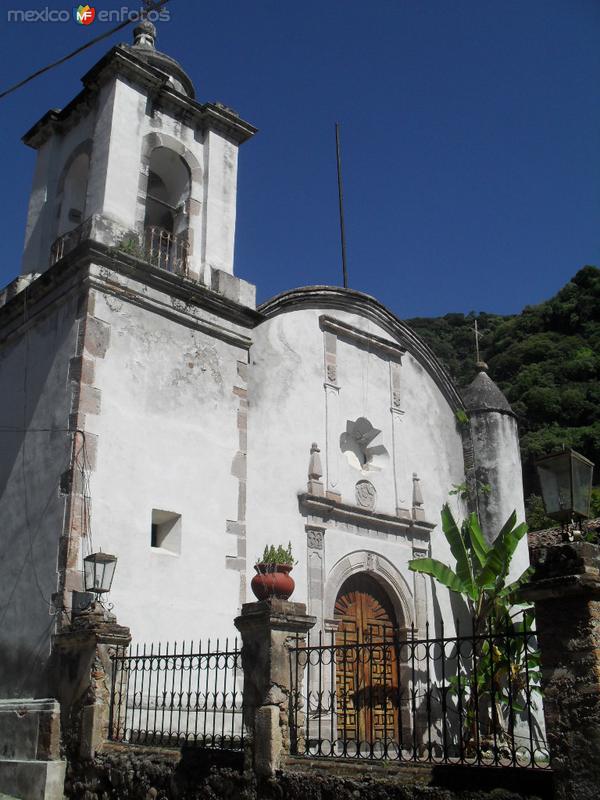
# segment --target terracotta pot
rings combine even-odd
[[[251,589],[258,600],[265,600],[271,597],[275,597],[286,601],[291,595],[295,588],[295,583],[293,579],[289,574],[292,569],[292,565],[259,563],[255,565],[256,574],[251,581]]]

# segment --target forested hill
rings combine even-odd
[[[536,306],[526,306],[520,314],[509,316],[485,314],[448,314],[440,318],[417,318],[406,321],[432,348],[445,365],[460,387],[466,386],[475,375],[474,321],[479,322],[481,358],[488,363],[490,375],[506,395],[518,417],[527,495],[537,490],[532,467],[535,457],[565,444],[584,454],[596,463],[595,484],[600,466],[600,269],[588,265],[582,269],[552,298]]]

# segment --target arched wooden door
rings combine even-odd
[[[393,637],[398,626],[393,607],[384,589],[369,574],[359,573],[346,580],[339,591],[335,606],[335,619],[340,623],[336,635],[337,654],[336,667],[336,686],[338,738],[348,741],[368,742],[398,740],[398,667]]]

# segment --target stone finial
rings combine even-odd
[[[155,49],[156,33],[156,28],[153,23],[146,19],[142,19],[138,25],[134,29],[134,46],[151,48]]]
[[[417,473],[413,473],[413,495],[412,499],[413,513],[413,519],[424,519],[423,498],[420,484],[420,480]]]
[[[308,479],[307,490],[309,494],[322,496],[324,492],[323,489],[323,484],[321,480],[323,473],[320,455],[320,449],[314,441],[311,446],[308,473]]]
[[[413,506],[423,506],[423,499],[421,490],[420,485],[420,480],[417,473],[413,473],[412,479],[413,481]]]
[[[309,479],[315,480],[319,480],[323,474],[320,456],[320,449],[317,444],[313,442],[311,446],[310,455],[308,475]]]
[[[477,361],[476,364],[478,371],[483,372],[488,372],[489,368],[487,363],[483,361]]]

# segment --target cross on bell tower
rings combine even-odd
[[[487,364],[481,359],[480,354],[480,340],[481,334],[478,327],[478,321],[476,318],[474,321],[474,325],[472,329],[474,333],[475,342],[476,360],[476,366],[481,370],[487,371]]]

